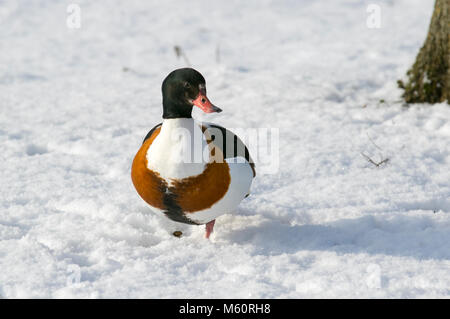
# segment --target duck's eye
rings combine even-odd
[[[186,88],[190,88],[191,87],[189,83],[188,82],[184,82],[184,87]]]

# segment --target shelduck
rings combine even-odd
[[[172,71],[162,83],[163,107],[162,122],[151,129],[144,139],[143,143],[133,160],[131,172],[132,181],[140,197],[156,211],[164,214],[173,221],[189,224],[199,225],[206,224],[205,238],[209,238],[213,230],[215,219],[223,214],[235,212],[241,201],[248,196],[253,179],[256,174],[255,165],[246,146],[234,133],[219,125],[195,121],[191,115],[194,105],[206,113],[221,112],[222,110],[210,102],[206,95],[205,79],[199,72],[191,68],[183,68]]]

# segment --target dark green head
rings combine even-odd
[[[165,79],[162,84],[163,106],[163,119],[178,118],[191,118],[192,109],[194,105],[198,107],[207,113],[217,112],[221,112],[222,110],[211,103],[206,96],[206,92],[205,79],[199,72],[191,68],[183,68],[172,71]]]

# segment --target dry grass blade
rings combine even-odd
[[[186,65],[190,67],[191,65],[184,51],[180,46],[176,45],[175,44],[174,49],[175,53],[177,57],[178,58],[183,57],[184,61],[185,61]]]

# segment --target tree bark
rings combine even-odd
[[[404,89],[403,97],[407,103],[438,103],[446,101],[450,104],[450,70],[449,66],[450,62],[450,0],[436,0],[433,14],[425,43],[418,53],[415,63],[407,73],[407,79],[406,84],[399,80],[398,84],[400,88]]]

